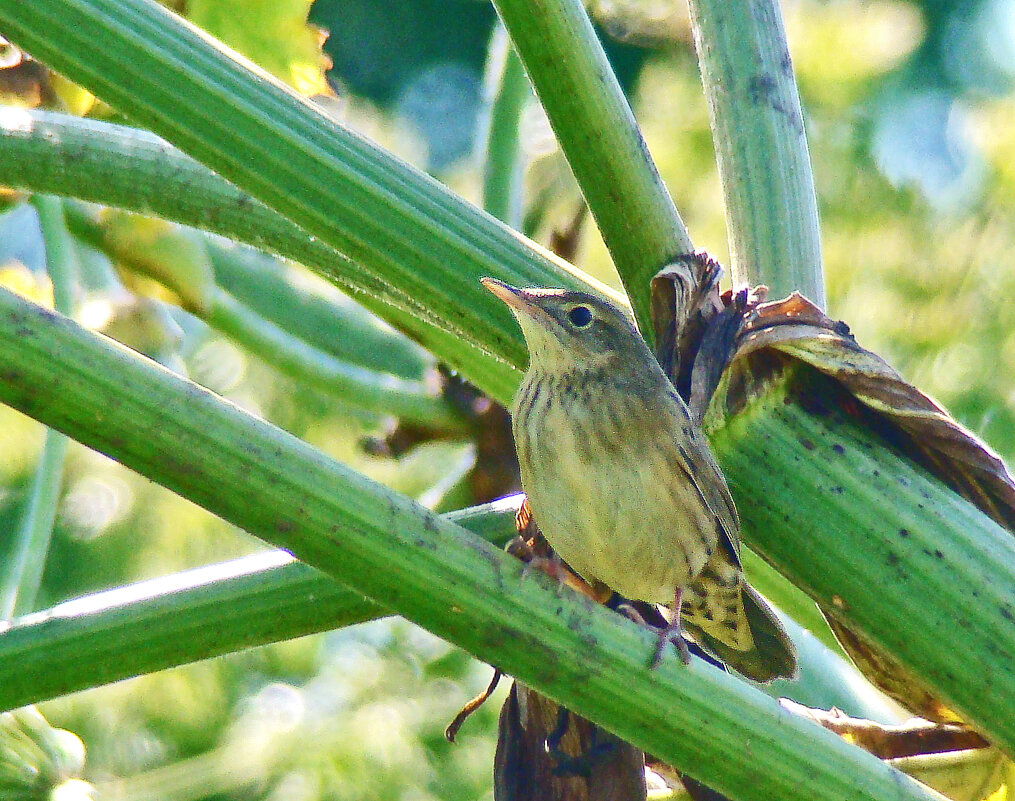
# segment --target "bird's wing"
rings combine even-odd
[[[681,467],[697,491],[700,498],[716,521],[719,538],[719,547],[730,563],[739,568],[741,564],[740,551],[740,529],[738,515],[724,476],[714,458],[702,430],[693,422],[682,399],[673,391],[670,396],[674,401],[672,409],[674,431],[680,431],[683,436],[676,436]]]
[[[738,516],[733,500],[724,476],[714,458],[700,429],[696,433],[696,446],[693,451],[703,463],[699,469],[699,474],[703,476],[702,492],[710,509],[717,519],[720,534],[719,545],[733,564],[740,568],[741,563],[740,552],[740,528]]]

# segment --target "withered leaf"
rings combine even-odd
[[[835,379],[858,401],[890,423],[898,432],[898,443],[918,463],[1005,528],[1015,531],[1015,483],[1000,457],[981,440],[955,420],[933,400],[909,383],[880,357],[858,345],[845,324],[831,319],[804,297],[796,293],[782,300],[759,304],[747,313],[738,337],[738,346],[731,365],[750,355],[769,348],[796,359]]]

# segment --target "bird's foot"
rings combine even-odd
[[[507,552],[524,562],[520,579],[524,580],[531,575],[533,571],[541,571],[557,581],[558,594],[563,586],[568,583],[568,573],[560,557],[554,552],[550,551],[549,555],[540,554],[525,540],[521,537],[516,537],[507,547]]]
[[[681,612],[683,588],[679,587],[675,590],[674,599],[670,607],[670,619],[668,625],[660,633],[650,667],[651,670],[657,668],[661,662],[667,643],[672,642],[685,666],[690,664],[690,651],[683,637],[680,618]]]
[[[642,627],[650,627],[650,625],[633,604],[628,601],[624,601],[615,606],[615,611]]]
[[[674,632],[672,625],[660,632],[652,660],[649,667],[654,670],[661,664],[665,649],[668,643],[672,643],[677,651],[682,663],[689,666],[691,659],[691,655],[687,643],[683,637],[678,624]]]
[[[523,580],[534,571],[541,571],[556,581],[558,596],[569,581],[569,576],[560,557],[555,552],[548,556],[534,555],[523,567],[522,576]]]

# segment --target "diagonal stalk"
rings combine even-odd
[[[0,27],[9,39],[176,145],[354,262],[359,269],[355,287],[432,323],[515,364],[524,363],[525,352],[509,312],[477,283],[482,276],[491,274],[515,284],[581,285],[581,279],[570,267],[463,200],[442,185],[331,118],[296,93],[150,0],[0,0]],[[493,340],[478,340],[476,332],[492,327],[501,333]]]
[[[414,338],[445,363],[461,371],[470,381],[501,402],[509,402],[518,380],[517,363],[487,357],[490,352],[501,355],[512,348],[520,359],[525,347],[513,321],[489,319],[482,330],[494,332],[477,345],[447,330],[441,321],[432,319],[423,304],[447,280],[462,289],[461,305],[469,304],[472,275],[499,275],[502,254],[499,250],[475,251],[465,270],[452,261],[442,262],[439,249],[417,276],[416,298],[407,300],[383,264],[376,271],[362,266],[251,197],[156,136],[138,129],[45,112],[7,109],[0,112],[0,183],[21,189],[70,196],[145,214],[156,214],[167,219],[211,231],[300,262],[349,292],[360,304]],[[540,285],[585,285],[579,273],[564,279],[553,265],[532,254],[532,274],[524,282]],[[523,255],[529,253],[522,241],[514,236],[505,244]],[[398,233],[393,228],[377,239],[378,248]],[[482,230],[488,223],[478,216],[474,222]]]
[[[343,627],[389,614],[385,609],[281,551],[270,551],[78,598],[16,620],[8,630],[0,626],[0,710],[11,709],[88,688],[264,644]],[[447,514],[450,520],[491,541],[502,543],[514,534],[514,516],[519,502],[517,498]]]

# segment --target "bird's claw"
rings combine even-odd
[[[533,571],[537,570],[548,575],[556,581],[556,591],[559,596],[563,587],[567,584],[568,576],[561,559],[555,552],[548,556],[533,554],[531,559],[524,564],[521,576],[522,580],[528,577]]]
[[[636,608],[629,601],[624,601],[616,606],[615,611],[640,626],[645,627],[650,627],[650,625]]]
[[[661,663],[665,650],[667,644],[672,642],[679,656],[681,661],[685,666],[690,664],[691,656],[688,646],[685,640],[679,630],[675,632],[667,628],[661,632],[658,638],[652,661],[649,668],[655,670]]]

